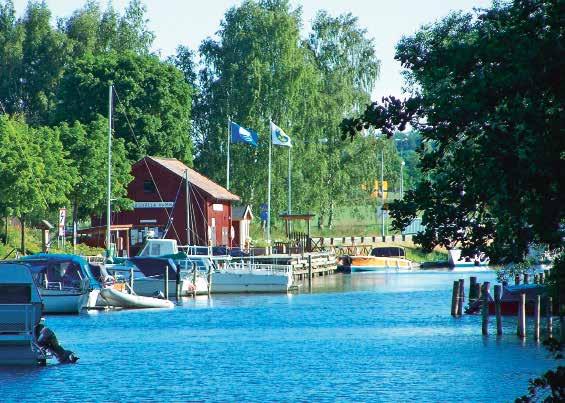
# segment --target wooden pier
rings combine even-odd
[[[335,273],[337,269],[336,255],[329,252],[311,252],[313,253],[295,254],[275,254],[259,256],[255,256],[242,258],[243,261],[249,261],[260,264],[270,265],[274,268],[278,267],[292,270],[293,276],[295,281],[307,280],[309,276],[316,277],[323,276]]]

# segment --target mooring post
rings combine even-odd
[[[524,273],[524,284],[529,284],[529,275],[528,273]]]
[[[164,289],[165,299],[168,300],[169,294],[169,269],[168,265],[165,266],[164,277]]]
[[[212,265],[210,265],[207,272],[207,293],[209,297],[211,295],[212,281]]]
[[[521,275],[517,274],[515,276],[515,285],[519,285],[520,283],[520,276]]]
[[[464,285],[464,279],[459,279],[458,284],[459,282],[459,301],[458,306],[457,313],[458,317],[463,315],[463,308],[465,300]]]
[[[553,306],[552,297],[548,295],[547,300],[546,310],[547,328],[547,337],[550,338],[552,337],[552,323],[553,325],[552,316]]]
[[[177,304],[179,302],[181,295],[180,285],[181,283],[180,271],[180,267],[177,267],[176,274],[176,279],[175,277],[176,283],[176,289],[175,291]]]
[[[540,336],[540,320],[541,300],[541,296],[537,295],[535,300],[534,311],[534,339],[539,342]]]
[[[482,298],[481,289],[481,283],[477,282],[475,285],[475,300],[480,300]]]
[[[495,313],[496,314],[497,334],[498,335],[502,335],[503,333],[502,319],[501,310],[501,299],[502,289],[501,285],[495,285],[494,288]]]
[[[132,268],[130,268],[129,275],[129,283],[130,293],[134,294],[134,269]]]
[[[452,295],[451,316],[456,316],[458,311],[459,293],[459,283],[458,281],[454,281],[453,286]]]
[[[526,337],[525,318],[525,293],[521,293],[519,297],[518,308],[518,327],[517,331],[518,335],[521,339]]]
[[[308,276],[309,286],[311,289],[312,283],[312,275],[313,277],[312,268],[312,256],[310,255],[308,255]]]
[[[482,302],[481,306],[482,316],[482,335],[488,335],[489,317],[489,294],[490,282],[484,282],[482,288]]]
[[[197,297],[196,296],[196,288],[197,270],[197,266],[195,262],[192,263],[193,273],[193,282],[192,280],[193,288],[193,298]]]
[[[474,302],[476,299],[476,293],[475,287],[477,283],[477,277],[475,276],[471,276],[470,279],[469,292],[468,296],[469,302],[470,303]]]

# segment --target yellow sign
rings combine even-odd
[[[383,189],[379,188],[379,181],[375,179],[374,184],[373,190],[370,197],[375,198],[379,198],[384,197],[382,198],[386,199],[388,195],[388,182],[383,180],[382,184],[382,188]]]

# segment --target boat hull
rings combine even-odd
[[[134,280],[133,290],[137,295],[151,297],[160,292],[164,294],[164,280],[160,279],[144,278],[138,278]],[[194,288],[192,282],[185,280],[181,280],[180,285],[180,296],[187,296],[192,295]],[[176,280],[169,280],[168,285],[168,297],[171,298],[176,296]]]
[[[351,272],[389,272],[410,271],[414,269],[411,261],[403,258],[395,258],[367,256],[351,256],[348,266]]]
[[[43,312],[49,314],[59,313],[72,314],[77,314],[81,312],[83,308],[88,307],[91,296],[91,290],[81,291],[58,290],[44,289],[39,289],[43,301],[44,307]],[[95,304],[96,299],[93,295]]]
[[[130,294],[108,287],[101,290],[100,295],[106,301],[107,305],[118,307],[133,309],[154,308],[174,308],[174,303],[167,300],[149,297]]]
[[[292,285],[292,273],[286,273],[277,274],[269,273],[263,273],[256,271],[252,272],[212,272],[212,293],[286,293]]]

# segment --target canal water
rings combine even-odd
[[[503,337],[481,337],[480,316],[466,316],[456,319],[450,316],[452,280],[477,275],[480,281],[495,280],[492,272],[469,273],[419,272],[406,274],[369,274],[335,275],[316,279],[311,293],[306,289],[291,295],[231,295],[186,299],[181,307],[170,310],[96,312],[74,316],[48,316],[46,325],[54,330],[63,346],[76,352],[81,358],[76,365],[51,364],[43,368],[0,369],[0,398],[1,402],[24,401],[327,401],[383,401],[388,402],[423,401],[446,402],[451,401],[508,402],[526,392],[529,379],[557,365],[545,350],[530,338],[522,343],[515,335],[516,319],[506,317]]]

